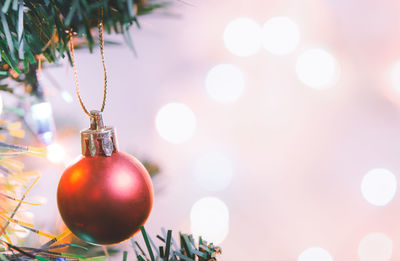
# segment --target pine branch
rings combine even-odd
[[[70,39],[70,32],[73,31],[79,37],[85,38],[91,51],[95,42],[92,28],[97,26],[100,15],[100,10],[103,9],[103,21],[104,27],[107,32],[113,31],[120,34],[126,34],[128,29],[134,24],[138,26],[137,16],[147,14],[157,9],[165,7],[169,4],[160,0],[73,0],[7,0],[0,4],[0,68],[6,65],[17,73],[28,72],[30,65],[37,64],[37,58],[41,56],[45,57],[49,63],[53,63],[66,56],[70,57],[68,46]],[[4,75],[4,71],[0,70],[0,77]],[[130,42],[129,37],[124,38]],[[129,46],[133,44],[128,42]]]
[[[172,237],[172,231],[168,229],[167,233],[164,231],[164,237],[157,235],[157,238],[165,244],[157,248],[147,233],[144,227],[141,227],[142,234],[147,250],[147,254],[136,240],[131,240],[136,256],[138,261],[154,261],[158,260],[169,261],[210,261],[217,260],[216,256],[222,253],[221,248],[212,244],[213,243],[208,244],[200,236],[197,248],[193,236],[188,234],[179,234],[180,248],[178,248],[176,241]]]
[[[162,242],[161,246],[157,247],[147,233],[143,226],[141,229],[142,234],[146,247],[144,248],[136,241],[132,239],[131,240],[135,255],[138,261],[217,261],[217,255],[222,252],[220,247],[210,244],[200,238],[197,248],[192,235],[184,234],[179,234],[181,248],[178,248],[176,241],[173,239],[171,229],[166,232],[164,238],[158,235],[157,238]],[[8,247],[0,251],[0,260],[71,260],[95,260],[97,261],[106,259],[106,256],[99,256],[98,254],[94,257],[90,257],[80,254],[66,252],[61,250],[68,247],[69,248],[79,249],[87,252],[90,249],[74,244],[67,244],[63,243],[56,245],[50,245],[44,248],[19,247],[4,241],[2,242]],[[122,261],[127,260],[128,251],[124,251]]]

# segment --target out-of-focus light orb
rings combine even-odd
[[[167,141],[176,144],[186,141],[192,137],[194,133],[196,126],[196,122],[195,115],[189,107],[184,104],[180,103],[169,103],[161,108],[157,113],[155,122],[156,124],[156,128],[160,136]]]
[[[46,156],[49,161],[53,163],[60,163],[64,161],[66,156],[66,153],[64,149],[61,145],[57,143],[50,144],[52,145],[47,146],[47,154]]]
[[[50,118],[52,117],[52,107],[50,103],[48,102],[38,102],[40,103],[36,103],[31,106],[31,110],[34,120],[41,121],[46,121]]]
[[[190,215],[191,223],[191,230],[195,237],[202,236],[202,238],[209,242],[216,244],[223,242],[227,235],[229,230],[229,212],[228,208],[225,203],[221,200],[215,197],[206,197],[199,200],[192,206]]]
[[[69,92],[65,90],[62,90],[61,93],[61,95],[65,102],[66,101],[67,103],[71,103],[73,102],[73,98]]]
[[[297,59],[296,66],[296,72],[298,77],[301,82],[310,87],[317,89],[325,89],[330,87],[334,84],[337,79],[339,72],[339,66],[335,58],[328,52],[322,49],[311,49],[306,51],[299,55]]]
[[[358,254],[361,261],[386,261],[390,260],[391,256],[392,256],[393,244],[392,240],[384,234],[380,233],[371,233],[364,237],[360,242],[358,248]]]
[[[334,260],[330,253],[324,249],[319,247],[312,247],[303,251],[298,258],[298,261],[332,261]]]
[[[297,46],[299,42],[300,38],[300,32],[297,24],[287,17],[273,17],[266,22],[263,26],[262,31],[262,43],[265,49],[271,53],[277,55],[283,55],[291,53]]]
[[[19,220],[21,220],[27,223],[33,223],[34,215],[32,212],[28,211],[21,211],[17,214],[16,218]],[[15,234],[18,238],[25,238],[29,236],[30,231],[23,227],[19,225],[15,224],[14,227],[16,229]]]
[[[48,102],[41,102],[31,105],[31,114],[33,122],[32,121],[34,131],[39,139],[43,144],[48,145],[53,141],[54,137],[54,123],[51,104]]]
[[[197,183],[204,188],[208,190],[215,191],[219,191],[225,189],[230,183],[233,175],[234,169],[232,160],[224,153],[221,151],[214,150],[203,154],[197,159],[194,165],[194,172]]]
[[[224,41],[226,47],[232,54],[243,57],[252,55],[259,51],[261,44],[261,26],[251,18],[241,17],[242,18],[237,18],[231,21],[226,27],[223,35]]]
[[[206,90],[209,96],[213,99],[219,102],[224,103],[229,103],[238,100],[243,92],[245,85],[245,81],[244,76],[242,72],[239,68],[234,65],[230,64],[220,64],[215,66],[208,72],[205,83]]]
[[[43,205],[43,204],[47,204],[48,202],[48,198],[47,198],[43,196],[37,195],[38,196],[34,196],[32,197],[33,201]]]
[[[26,238],[30,235],[29,234],[30,231],[23,227],[19,225],[15,225],[14,228],[16,231],[15,230],[15,235],[19,238]]]
[[[392,87],[396,92],[400,93],[400,61],[399,61],[392,65],[390,72],[390,79]]]
[[[395,175],[387,169],[380,168],[376,168],[378,169],[373,169],[368,172],[363,178],[361,184],[361,191],[364,198],[371,204],[377,206],[384,206],[388,204],[394,197],[396,193],[397,187],[397,181]]]
[[[3,100],[1,94],[0,97],[0,115],[2,113],[4,105],[3,104]]]
[[[38,134],[38,138],[41,139],[39,140],[45,144],[49,144],[53,141],[54,137],[54,133],[51,131],[47,131],[45,132],[44,132],[40,134]]]

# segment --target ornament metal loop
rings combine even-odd
[[[89,113],[91,114],[90,121],[90,128],[86,130],[81,131],[81,138],[82,156],[111,156],[113,152],[118,151],[118,145],[116,137],[116,132],[114,127],[108,127],[104,125],[101,111],[94,110]]]

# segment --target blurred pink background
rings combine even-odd
[[[221,245],[224,254],[217,260],[279,260],[320,261],[343,260],[382,261],[400,259],[400,200],[396,181],[400,176],[400,67],[395,65],[400,59],[400,1],[360,1],[326,0],[282,1],[196,0],[187,4],[177,1],[168,11],[177,15],[165,16],[165,10],[141,19],[142,30],[132,29],[131,33],[138,56],[134,55],[119,35],[106,36],[108,40],[120,41],[121,45],[107,45],[105,51],[109,80],[109,94],[104,116],[106,124],[116,126],[121,149],[143,159],[148,158],[160,165],[162,172],[154,181],[156,190],[154,210],[145,228],[154,236],[162,227],[176,231],[200,233]],[[41,171],[45,177],[32,194],[48,196],[47,207],[53,216],[37,214],[36,220],[48,219],[49,228],[58,215],[55,201],[56,185],[66,163],[80,153],[79,129],[87,128],[90,124],[75,97],[72,70],[64,60],[64,66],[48,68],[43,72],[42,81],[48,92],[58,130],[55,141],[64,148],[66,154],[61,163],[49,163]],[[76,52],[82,97],[91,110],[101,105],[102,72],[98,48],[92,54],[83,49]],[[210,70],[220,64],[230,64],[236,71],[217,76],[219,85],[207,85]],[[48,79],[49,74],[75,98],[71,104],[64,101]],[[273,17],[287,17],[272,26],[272,37],[262,26]],[[77,135],[63,136],[62,129],[75,126]],[[184,104],[168,110],[160,116],[160,109],[171,103]],[[229,28],[231,22],[244,17],[249,21]],[[316,55],[301,56],[310,50],[324,50]],[[129,249],[129,243],[120,246]],[[276,55],[280,51],[288,53]]]

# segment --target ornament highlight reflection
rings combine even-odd
[[[308,86],[317,89],[325,89],[331,87],[335,82],[338,78],[339,74],[339,67],[337,62],[333,56],[328,52],[322,49],[311,49],[306,51],[299,55],[297,59],[296,66],[296,72],[299,79],[303,83]]]
[[[135,187],[134,182],[135,181],[129,173],[122,171],[112,177],[112,181],[111,183],[115,191],[122,196],[129,194],[133,187]]]
[[[373,205],[378,206],[384,206],[388,204],[394,197],[396,193],[397,187],[397,181],[395,175],[387,169],[380,168],[376,168],[378,169],[373,169],[368,172],[363,178],[361,184],[361,190],[362,194],[366,201]]]
[[[318,247],[312,247],[303,251],[298,258],[298,261],[333,261],[333,257],[331,256],[329,252],[322,248]]]
[[[227,235],[229,230],[229,212],[228,208],[225,203],[221,200],[215,197],[206,197],[199,200],[192,206],[190,215],[191,221],[191,230],[194,236],[197,237],[202,236],[202,238],[209,242],[216,244],[223,242]]]
[[[224,41],[226,47],[232,54],[243,57],[252,55],[259,51],[261,44],[261,26],[251,18],[241,17],[242,18],[237,18],[231,21],[226,27],[223,35]]]
[[[361,261],[386,261],[390,260],[391,256],[392,256],[393,244],[392,240],[386,235],[381,233],[371,233],[364,237],[360,242],[358,248],[358,254]]]
[[[156,128],[160,136],[167,141],[176,144],[184,142],[188,140],[193,136],[196,126],[196,121],[195,116],[191,109],[184,104],[180,103],[169,103],[161,108],[157,113],[155,122],[156,124]]]
[[[273,17],[266,22],[263,26],[262,31],[262,43],[264,48],[271,53],[277,55],[283,55],[291,53],[298,46],[300,39],[300,32],[297,24],[287,17]]]
[[[197,160],[194,165],[194,173],[197,183],[204,188],[208,190],[215,191],[219,191],[225,189],[230,183],[234,172],[233,163],[231,159],[224,153],[220,151],[211,151],[199,156]]]
[[[219,102],[224,103],[229,103],[238,100],[244,90],[245,84],[244,76],[242,72],[239,68],[234,65],[230,64],[220,64],[215,66],[208,72],[205,83],[206,90],[209,96],[213,99]]]

